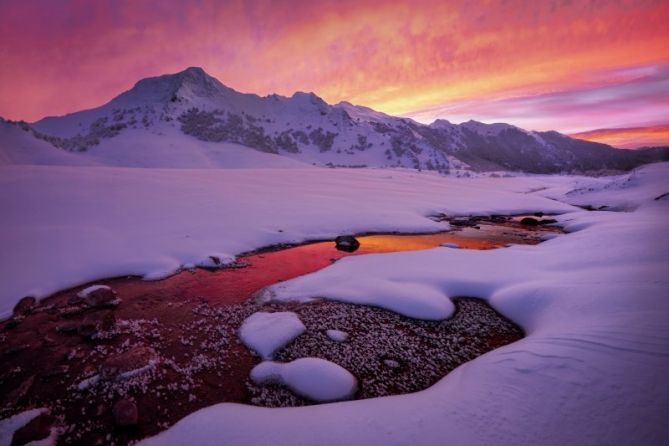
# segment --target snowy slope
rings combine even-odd
[[[550,176],[463,179],[401,170],[339,169],[152,169],[52,166],[0,166],[0,265],[0,312],[5,315],[22,295],[46,296],[55,290],[105,277],[137,273],[156,278],[187,264],[202,263],[210,254],[229,259],[235,254],[265,245],[368,231],[426,231],[445,227],[425,217],[442,211],[452,215],[531,212],[565,212],[559,219],[571,233],[537,245],[482,252],[441,248],[426,251],[349,257],[319,272],[273,287],[273,299],[298,299],[316,294],[338,300],[362,292],[379,299],[408,299],[395,293],[398,286],[437,303],[462,294],[481,297],[524,327],[527,338],[491,352],[455,370],[430,389],[411,395],[279,410],[228,404],[213,406],[194,413],[145,444],[288,444],[444,444],[547,444],[667,444],[669,435],[663,415],[669,411],[669,392],[665,377],[669,362],[668,290],[669,242],[666,238],[669,164],[662,163],[611,179]],[[564,203],[620,208],[627,212],[587,212]]]
[[[61,150],[44,141],[39,140],[33,137],[29,131],[17,126],[0,119],[0,165],[94,165],[96,162],[87,157],[83,157],[76,154]]]
[[[204,445],[225,444],[328,445],[411,444],[502,445],[535,444],[551,445],[668,444],[669,428],[664,417],[669,411],[669,387],[665,378],[669,362],[669,277],[669,242],[666,237],[669,199],[655,200],[658,187],[666,187],[669,164],[644,169],[635,181],[593,187],[590,204],[597,206],[614,201],[620,191],[636,203],[634,212],[572,212],[558,218],[574,232],[536,246],[521,246],[486,252],[440,248],[424,251],[349,257],[318,272],[273,287],[274,298],[284,300],[316,295],[341,300],[361,290],[380,299],[393,299],[396,283],[420,293],[429,288],[432,298],[446,300],[454,296],[479,296],[524,327],[528,337],[486,354],[456,369],[431,388],[415,394],[310,407],[275,410],[231,404],[214,405],[188,416],[167,431],[141,443],[147,445],[178,445],[188,441]]]
[[[511,170],[537,173],[599,171],[607,169],[627,170],[641,164],[669,157],[669,151],[637,151],[617,150],[605,145],[573,139],[555,132],[529,132],[507,124],[485,124],[471,121],[458,125],[440,119],[427,126],[405,118],[394,117],[345,102],[330,106],[315,94],[299,92],[290,97],[274,95],[264,97],[236,92],[205,73],[201,68],[189,68],[181,72],[141,80],[133,88],[100,107],[60,117],[45,118],[32,125],[32,134],[64,150],[82,152],[81,157],[95,157],[95,147],[102,145],[114,146],[121,153],[135,154],[121,161],[116,156],[104,157],[103,162],[113,165],[128,165],[138,157],[137,166],[162,168],[166,163],[153,153],[155,146],[163,146],[160,135],[180,136],[187,135],[189,139],[210,142],[206,147],[212,150],[221,143],[235,143],[265,152],[279,154],[311,164],[338,166],[402,167],[448,172],[451,167],[473,169],[478,171]],[[207,154],[198,151],[193,157],[207,158]],[[149,152],[147,156],[135,155],[139,150]],[[189,144],[183,144],[184,154]],[[188,162],[185,156],[180,162]]]

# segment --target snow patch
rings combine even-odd
[[[31,421],[40,415],[49,411],[45,408],[38,408],[25,411],[14,415],[8,418],[0,420],[0,446],[9,446],[12,441],[14,433],[26,425]]]
[[[256,352],[264,359],[268,359],[272,357],[273,353],[286,345],[307,329],[294,312],[276,312],[272,313],[262,312],[256,312],[247,318],[242,324],[239,331],[239,335],[243,343],[248,347]]]
[[[320,358],[302,358],[286,363],[271,362],[267,361],[259,364],[251,370],[251,379],[257,384],[281,384],[286,386],[296,393],[311,400],[319,402],[329,402],[347,399],[353,396],[357,389],[357,380],[350,372],[336,364]]]

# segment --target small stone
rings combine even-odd
[[[26,296],[19,300],[19,301],[15,306],[12,313],[16,316],[24,316],[28,314],[33,310],[37,303],[35,298],[31,296]]]
[[[149,365],[151,361],[157,358],[156,352],[152,348],[141,346],[137,346],[125,352],[106,358],[100,367],[100,371],[104,378],[115,378],[124,373],[140,369]]]
[[[335,240],[337,250],[348,252],[354,252],[359,248],[360,244],[356,238],[352,236],[338,236]]]
[[[114,421],[117,426],[132,426],[138,424],[138,409],[134,399],[128,398],[117,401],[114,405],[112,411],[113,411]]]
[[[114,313],[111,311],[106,311],[104,312],[96,312],[87,314],[78,328],[78,334],[84,337],[90,337],[102,331],[108,331],[114,327],[116,319]]]
[[[383,361],[386,366],[392,369],[395,369],[400,367],[400,365],[398,361],[390,359],[386,359]]]
[[[522,219],[521,219],[520,223],[523,225],[534,226],[539,225],[539,221],[537,219],[530,217],[526,217]]]
[[[56,327],[56,331],[60,333],[69,334],[75,333],[78,332],[79,327],[77,324],[71,323],[65,323],[67,324],[63,324]]]
[[[110,288],[103,288],[101,287],[89,293],[85,299],[88,306],[94,307],[115,306],[120,303],[120,299],[116,297],[116,292]]]

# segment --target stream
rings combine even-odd
[[[257,304],[251,297],[260,290],[273,284],[317,271],[346,256],[437,248],[447,243],[463,249],[498,249],[514,244],[536,244],[563,231],[554,225],[520,223],[523,217],[481,217],[450,219],[452,230],[430,234],[376,234],[356,236],[361,246],[353,252],[337,250],[333,241],[317,241],[294,246],[271,247],[239,256],[235,264],[214,270],[196,269],[183,271],[160,281],[145,281],[136,277],[114,278],[93,282],[113,289],[120,301],[88,306],[76,294],[91,283],[57,293],[7,321],[0,322],[0,404],[0,420],[29,408],[47,407],[51,410],[15,433],[13,444],[24,444],[47,436],[52,425],[63,427],[58,444],[126,444],[164,430],[189,413],[220,402],[235,402],[270,407],[298,406],[314,404],[278,385],[259,386],[249,381],[249,371],[261,360],[238,341],[237,330],[245,318],[258,311],[295,311],[308,330],[274,355],[278,362],[313,356],[333,361],[350,371],[360,381],[356,399],[408,393],[426,389],[459,365],[493,349],[522,338],[522,330],[481,300],[468,297],[455,298],[455,315],[444,321],[417,321],[383,309],[321,300],[306,304],[290,303]],[[326,330],[341,330],[349,335],[347,342],[335,342],[326,336]]]

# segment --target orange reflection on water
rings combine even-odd
[[[427,234],[388,234],[359,236],[360,248],[352,253],[337,250],[333,241],[315,242],[302,245],[240,256],[239,263],[246,266],[238,268],[230,267],[214,271],[199,269],[183,271],[165,279],[156,281],[145,281],[138,278],[113,279],[95,282],[111,285],[126,302],[118,311],[132,313],[140,311],[147,305],[152,306],[154,312],[160,311],[156,308],[157,303],[197,301],[204,300],[217,304],[227,304],[243,302],[265,287],[317,271],[345,256],[419,250],[435,248],[447,243],[455,244],[464,249],[491,249],[503,247],[509,244],[538,244],[543,233],[560,231],[554,227],[524,227],[517,222],[509,221],[501,224],[482,223],[476,227],[466,227],[447,232]],[[65,293],[77,292],[76,288]]]

